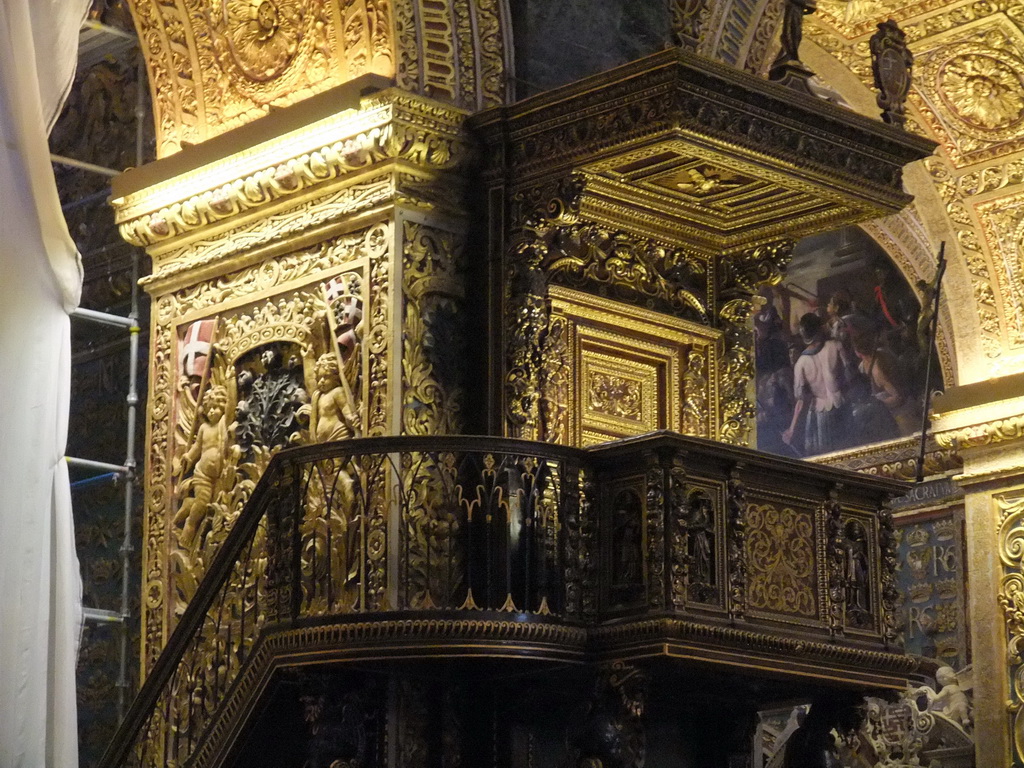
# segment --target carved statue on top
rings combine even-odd
[[[223,386],[217,385],[210,388],[202,400],[200,407],[201,421],[197,429],[195,438],[185,454],[176,461],[173,468],[175,476],[180,476],[192,469],[192,474],[181,483],[180,491],[184,496],[172,524],[183,527],[178,540],[185,549],[191,547],[213,501],[215,485],[223,474],[228,457],[230,432],[227,422],[227,392]]]
[[[803,17],[813,13],[817,10],[816,0],[786,0],[784,11],[781,39],[781,49],[769,72],[769,79],[780,83],[785,86],[812,95],[816,95],[809,84],[814,73],[799,60],[799,48],[802,41],[802,33]]]
[[[942,666],[936,672],[936,681],[938,692],[927,686],[923,686],[911,692],[917,694],[923,694],[928,698],[927,710],[931,712],[939,712],[943,714],[966,731],[971,727],[970,704],[967,695],[960,686],[956,672],[950,666]]]
[[[882,121],[902,128],[906,123],[905,104],[911,85],[913,57],[906,42],[905,34],[893,19],[878,24],[878,30],[870,40],[870,46],[875,87],[880,91],[877,97],[877,104],[882,110]]]

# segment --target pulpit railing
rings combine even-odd
[[[265,630],[342,620],[347,616],[447,610],[513,612],[548,617],[571,615],[566,596],[562,511],[572,507],[566,496],[578,495],[578,452],[547,445],[487,438],[379,438],[293,449],[276,455],[214,559],[202,583],[145,682],[103,764],[142,766],[183,765],[197,749],[220,702],[234,685]]]
[[[710,643],[720,659],[723,644],[767,654],[778,653],[782,670],[792,647],[827,664],[873,664],[888,675],[911,668],[895,653],[895,538],[885,502],[905,485],[670,433],[659,433],[582,450],[525,441],[478,437],[372,438],[284,450],[275,457],[225,539],[104,758],[102,766],[205,765],[213,743],[224,738],[225,702],[247,697],[246,670],[267,668],[267,640],[288,633],[320,638],[329,627],[460,623],[477,627],[466,641],[512,650],[518,641],[505,633],[509,624],[574,631],[581,660],[586,650],[644,653],[645,637],[674,621],[673,636],[689,643]],[[420,655],[460,654],[430,637],[407,636],[401,641]],[[385,646],[394,636],[382,632],[360,642]],[[547,639],[539,654],[550,659],[553,641]]]

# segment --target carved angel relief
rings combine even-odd
[[[179,338],[176,436],[172,466],[173,515],[170,521],[170,549],[180,610],[191,598],[214,553],[218,549],[276,451],[292,445],[349,439],[360,435],[362,374],[362,280],[357,273],[347,273],[331,280],[309,296],[267,303],[243,315],[198,321],[186,326]],[[351,493],[350,478],[340,492]],[[341,527],[349,529],[348,521],[339,520]]]

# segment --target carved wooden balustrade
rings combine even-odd
[[[840,671],[850,682],[869,687],[902,688],[916,664],[893,648],[894,540],[885,501],[903,485],[667,432],[581,450],[525,441],[476,437],[374,438],[285,450],[275,458],[223,544],[102,762],[103,766],[219,765],[276,670],[291,664],[467,656],[585,663],[660,655],[826,681]]]

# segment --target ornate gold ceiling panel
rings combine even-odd
[[[387,77],[401,88],[472,109],[499,104],[505,101],[506,26],[497,0],[244,0],[129,0],[148,70],[153,99],[158,157],[166,156],[266,114],[270,108],[291,104],[370,72]]]

